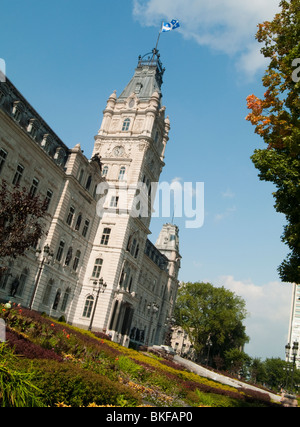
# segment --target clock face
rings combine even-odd
[[[123,155],[124,153],[124,148],[122,146],[118,146],[113,149],[113,154],[117,157],[119,157]]]

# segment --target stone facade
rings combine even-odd
[[[57,317],[64,316],[68,322],[77,326],[110,333],[113,340],[123,345],[160,344],[164,342],[173,310],[178,287],[178,274],[180,262],[178,228],[172,224],[165,224],[155,246],[148,240],[155,186],[150,183],[157,183],[164,165],[165,148],[169,138],[170,122],[161,103],[161,88],[164,71],[156,50],[145,59],[140,57],[133,78],[118,98],[115,92],[108,99],[100,129],[96,137],[91,159],[85,158],[79,144],[69,150],[8,79],[0,84],[0,178],[6,180],[11,189],[17,179],[20,186],[30,189],[34,187],[37,194],[49,201],[48,214],[44,221],[45,234],[36,248],[29,249],[23,257],[2,260],[1,264],[9,268],[0,278],[0,300],[12,300],[12,282],[18,276],[19,285],[13,299],[22,305]],[[103,281],[107,284],[104,292],[96,292]]]
[[[288,338],[288,342],[291,348],[288,360],[291,361],[293,360],[293,352],[292,348],[295,342],[300,342],[300,284],[293,284],[292,300],[291,305],[291,311],[289,329]],[[300,369],[300,349],[298,346],[298,350],[295,361],[296,363],[297,369]]]

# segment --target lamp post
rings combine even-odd
[[[207,358],[206,362],[206,366],[208,366],[209,360],[209,356],[210,350],[212,346],[212,342],[210,338],[211,336],[211,335],[210,333],[206,342],[206,346],[208,347]]]
[[[52,250],[50,248],[48,244],[44,246],[43,251],[43,257],[40,263],[40,264],[36,280],[34,286],[33,292],[29,303],[29,309],[31,310],[39,283],[41,274],[46,260],[50,263],[49,258],[53,259],[54,254]],[[41,253],[41,249],[37,249],[36,252],[36,256],[37,256]]]
[[[289,342],[285,347],[286,356],[287,362],[287,372],[286,387],[288,390],[289,376],[290,371],[291,373],[291,378],[290,391],[293,392],[294,383],[294,374],[296,362],[297,354],[298,354],[299,344],[296,340],[294,343],[293,341],[293,345],[292,348]],[[290,364],[290,355],[292,355],[292,361]]]
[[[98,301],[99,295],[100,293],[104,293],[107,286],[106,282],[105,284],[102,277],[99,279],[94,281],[93,284],[93,291],[95,291],[97,292],[96,297],[96,301],[94,306],[92,315],[90,323],[88,330],[91,331],[95,313]]]
[[[175,324],[176,319],[173,317],[169,318],[171,317],[167,316],[165,322],[165,327],[164,342],[166,345],[170,345],[171,346],[172,337],[173,327]]]
[[[150,302],[147,306],[148,311],[151,317],[150,318],[149,331],[147,336],[146,345],[148,346],[150,338],[151,331],[153,319],[153,315],[157,313],[159,309],[159,306],[155,303],[153,301],[152,305]]]

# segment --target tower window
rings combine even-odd
[[[104,166],[102,172],[102,176],[105,177],[107,176],[108,172],[108,166]]]
[[[84,171],[85,170],[81,169],[80,172],[78,180],[81,185],[83,179]]]
[[[78,265],[80,260],[81,252],[78,250],[76,253],[74,260],[73,266],[73,270],[76,271],[77,271]]]
[[[101,240],[101,245],[108,245],[109,237],[110,237],[111,229],[109,228],[104,228]]]
[[[122,131],[128,131],[129,129],[130,123],[130,119],[128,118],[124,120],[122,128]]]
[[[94,302],[94,297],[90,295],[90,296],[87,297],[85,304],[83,313],[83,317],[90,318],[92,309]]]
[[[71,205],[67,218],[66,223],[70,226],[72,222],[75,211],[75,208],[72,206]]]
[[[65,265],[67,265],[67,267],[70,263],[72,258],[72,254],[73,250],[71,246],[68,250],[67,255],[65,261]]]
[[[118,205],[119,197],[117,196],[112,196],[110,203],[110,207],[118,207]]]
[[[119,176],[118,177],[119,181],[123,181],[125,176],[126,169],[125,167],[121,167],[119,172]]]
[[[56,259],[56,260],[60,262],[62,257],[63,252],[65,244],[65,242],[64,241],[60,241],[59,247],[57,252]]]
[[[79,215],[76,222],[75,229],[77,232],[80,228],[80,227],[82,220],[82,216],[80,213]]]
[[[85,187],[87,191],[88,189],[89,191],[91,184],[92,180],[92,176],[90,174],[87,180],[86,185]]]
[[[87,236],[87,234],[90,222],[87,218],[85,221],[85,222],[82,232],[82,236],[85,237]]]
[[[95,264],[93,270],[92,277],[95,278],[99,278],[100,276],[102,266],[103,262],[103,259],[99,258],[97,260],[96,258]]]

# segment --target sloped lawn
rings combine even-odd
[[[7,326],[6,336],[7,342],[0,345],[0,406],[69,406],[73,407],[102,406],[132,407],[141,406],[166,407],[219,406],[227,407],[262,406],[278,406],[271,402],[267,394],[244,389],[240,390],[206,379],[185,370],[179,365],[154,354],[128,349],[110,341],[108,336],[79,329],[15,305],[10,306],[6,304],[1,306],[0,315],[5,321]],[[22,391],[23,399],[12,398]]]

